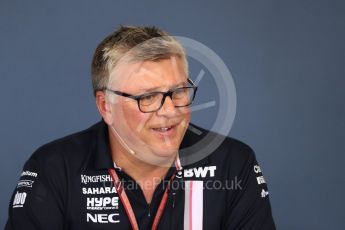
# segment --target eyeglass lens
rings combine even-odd
[[[143,96],[139,99],[139,102],[140,110],[147,112],[157,110],[161,107],[163,98],[164,97],[164,93],[158,92],[152,92],[154,93],[147,94]],[[189,105],[191,103],[194,92],[194,89],[190,87],[183,87],[175,89],[172,93],[171,98],[171,99],[176,107],[180,107]]]

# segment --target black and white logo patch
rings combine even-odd
[[[257,182],[259,185],[262,184],[266,183],[264,177],[262,176],[258,176],[260,177],[256,177],[257,181]]]
[[[24,187],[29,187],[31,188],[34,182],[35,181],[29,180],[19,180],[18,185],[17,183],[17,188]]]
[[[262,172],[260,166],[256,165],[254,167],[254,172],[257,174]]]
[[[23,207],[24,204],[27,196],[27,193],[23,192],[21,193],[17,192],[15,195],[13,202],[13,208],[18,208]]]
[[[26,170],[27,171],[23,171],[21,174],[21,177],[26,176],[35,177],[35,178],[39,175],[35,172],[33,172]]]
[[[81,183],[87,185],[85,184],[92,183],[98,183],[111,182],[112,180],[111,176],[109,175],[81,175]]]
[[[263,188],[261,192],[261,197],[264,198],[268,195],[269,195],[269,192],[264,190]]]
[[[119,214],[118,213],[106,214],[105,213],[99,214],[95,214],[87,213],[86,218],[87,222],[94,223],[118,223],[121,221],[117,218],[119,218]]]
[[[118,209],[119,205],[119,197],[87,197],[87,210],[107,210]]]
[[[90,188],[83,187],[82,189],[82,193],[85,194],[112,194],[116,193],[116,191],[115,187],[88,187]]]
[[[186,178],[200,178],[213,177],[215,176],[216,166],[207,166],[205,167],[200,167],[189,169],[184,169],[183,172],[183,177]],[[178,178],[181,178],[182,174],[181,170],[177,175]]]

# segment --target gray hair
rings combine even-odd
[[[161,30],[156,27],[145,27],[121,26],[120,28],[105,38],[98,46],[95,51],[92,62],[91,70],[93,90],[94,96],[98,90],[99,91],[104,90],[107,86],[111,70],[121,61],[129,62],[152,61],[157,61],[175,56],[179,58],[182,62],[185,74],[188,76],[188,63],[186,57],[185,51],[181,44],[173,37],[166,32]]]

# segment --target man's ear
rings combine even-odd
[[[102,91],[97,91],[96,94],[96,103],[98,110],[100,114],[103,118],[105,122],[109,125],[112,125],[112,120],[111,105],[107,99],[106,101],[106,96],[104,92]]]

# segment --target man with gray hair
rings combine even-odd
[[[190,148],[208,134],[216,138],[221,135],[198,128],[203,131],[201,135],[191,131],[191,112],[190,108],[198,88],[188,76],[188,65],[184,48],[174,37],[155,27],[141,27],[123,26],[103,40],[98,46],[93,57],[91,70],[93,91],[102,120],[88,129],[41,146],[26,163],[10,203],[8,221],[5,229],[48,229],[52,230],[73,229],[215,229],[275,229],[270,206],[267,187],[260,168],[250,147],[243,143],[229,137],[223,137],[224,141],[214,150],[200,160],[190,162],[189,157],[196,153],[195,148]]]

